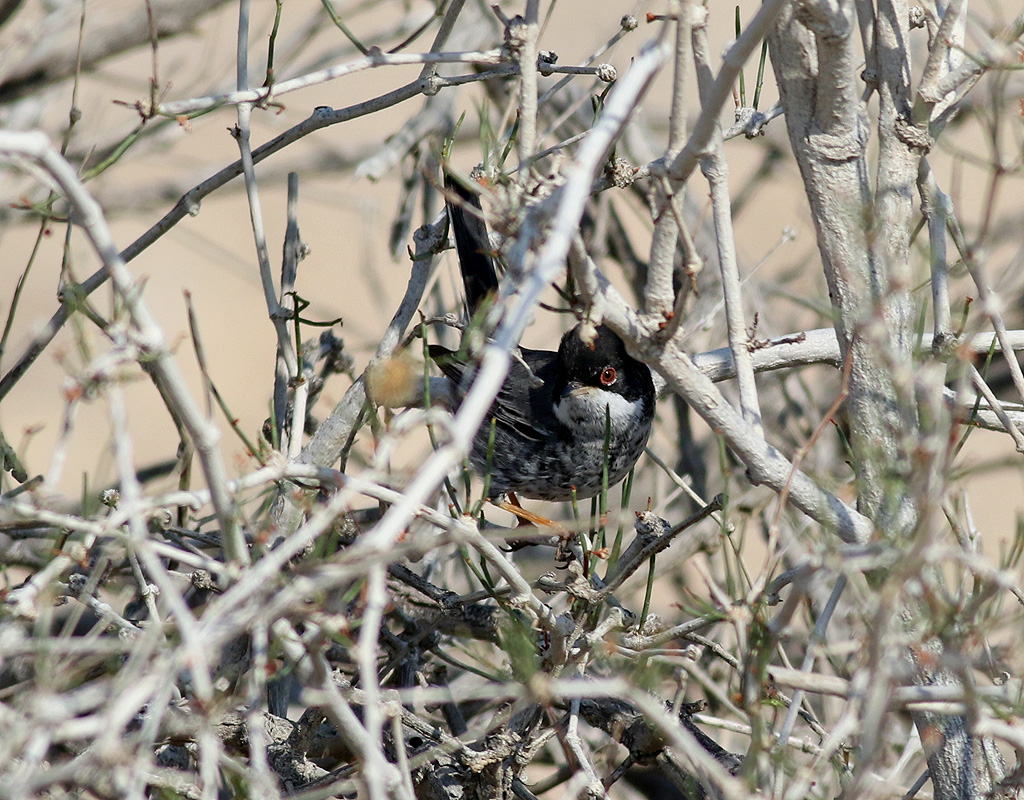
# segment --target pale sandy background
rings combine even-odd
[[[177,351],[181,367],[198,391],[198,373],[188,336],[183,290],[192,292],[212,376],[245,430],[253,436],[267,415],[273,375],[274,339],[260,288],[248,210],[239,179],[204,201],[197,217],[187,218],[129,266],[145,284],[145,296]],[[313,302],[306,315],[317,319],[344,317],[342,333],[361,370],[403,293],[409,262],[392,263],[385,245],[397,198],[397,175],[373,183],[344,174],[302,174],[300,188],[300,228],[312,254],[300,265],[297,290]],[[795,164],[787,157],[735,219],[743,273],[770,283],[777,276],[797,275],[791,299],[757,295],[773,307],[773,333],[799,329],[810,318],[803,303],[828,303]],[[194,120],[190,132],[172,125],[159,136],[160,144],[145,144],[90,186],[110,208],[114,238],[123,248],[156,221],[178,198],[150,201],[134,192],[170,179],[191,186],[238,158],[237,146],[226,130],[236,121],[231,108]],[[68,327],[2,404],[0,424],[24,458],[30,475],[49,470],[64,411],[62,381],[84,363]],[[257,174],[275,173],[260,185],[264,219],[274,268],[278,269],[285,221],[283,174],[292,156],[319,151],[369,154],[423,103],[415,99],[383,112],[321,131],[257,167]],[[228,6],[204,19],[195,34],[161,45],[160,60],[166,99],[180,99],[232,85],[236,9]],[[79,104],[85,113],[72,141],[80,151],[103,132],[131,130],[137,116],[113,100],[133,102],[146,94],[151,54],[143,48],[83,77]],[[965,464],[1006,460],[1003,470],[983,472],[970,482],[969,496],[979,525],[991,543],[1010,539],[1023,504],[1020,463],[1005,435],[975,432]],[[358,75],[286,96],[283,110],[254,112],[253,147],[304,119],[316,105],[346,106],[400,85],[415,76],[415,68],[391,68]],[[540,44],[557,52],[563,64],[578,63],[612,34],[622,13],[644,14],[659,4],[559,2]],[[87,472],[92,488],[115,480],[106,407],[98,401],[80,407],[57,489],[77,496]],[[61,257],[63,227],[54,224],[31,272],[1,367],[6,370],[56,307],[54,296]],[[136,370],[126,375],[130,430],[139,467],[173,456],[176,434],[149,381]],[[969,229],[976,224],[986,189],[983,169],[947,152],[933,154],[933,166]],[[37,226],[15,213],[0,227],[0,308],[4,313],[33,243]],[[726,145],[735,195],[761,160],[763,143],[737,139]],[[262,83],[261,65],[275,4],[254,2],[252,84]],[[48,132],[58,136],[67,117],[71,88],[67,84],[49,91]],[[720,52],[731,39],[733,4],[712,2],[712,40]],[[993,253],[986,269],[996,284],[1013,282],[1015,248],[1007,246]],[[666,73],[643,106],[660,137],[667,117]],[[286,35],[320,9],[317,0],[288,0],[282,32]],[[653,29],[644,24],[606,58],[622,70]],[[1021,180],[1011,174],[1002,187],[1002,212],[1021,218]],[[330,62],[352,58],[330,52],[343,45],[340,34],[328,29],[317,36],[307,53],[326,53]],[[74,273],[83,278],[98,265],[82,238],[76,236],[71,248]],[[370,43],[383,18],[352,12],[345,19]],[[223,452],[238,472],[247,466],[243,445],[224,428]],[[980,133],[969,126],[954,138],[965,151],[985,153]],[[479,89],[461,89],[456,103],[474,121]],[[0,52],[33,23],[28,12],[8,27]],[[528,331],[525,344],[552,346],[549,328]],[[344,394],[346,380],[337,378],[325,391],[325,408]],[[782,119],[773,122],[767,135],[788,150]],[[110,292],[104,287],[92,297],[98,308],[110,311]],[[480,153],[468,147],[459,152],[460,166],[471,167]],[[634,244],[645,251],[650,235],[638,220]],[[451,298],[451,259],[438,278]],[[653,447],[671,457],[671,441],[659,433]],[[775,100],[769,66],[762,108]],[[105,345],[89,325],[84,340],[97,350]],[[785,228],[795,231],[796,240],[774,250]],[[961,277],[952,288],[957,296],[974,292]],[[93,0],[89,7],[116,7],[121,0]],[[809,380],[832,380],[826,370],[807,373]],[[758,4],[743,2],[743,17],[748,20]],[[698,175],[690,184],[700,196],[706,190]],[[430,13],[427,3],[411,3],[412,12]],[[395,3],[390,13],[405,14],[406,5]],[[754,77],[754,65],[747,68],[748,92]],[[314,65],[311,54],[297,64]],[[502,4],[512,14],[519,6]]]

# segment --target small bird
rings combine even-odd
[[[603,470],[607,452],[609,487],[622,479],[636,463],[648,439],[654,416],[655,392],[650,368],[628,355],[621,339],[605,325],[596,326],[596,334],[588,341],[578,324],[563,335],[557,352],[519,348],[519,359],[513,360],[506,379],[474,439],[469,461],[476,472],[489,476],[488,496],[492,499],[511,493],[534,499],[553,501],[593,497],[601,491]],[[461,201],[447,204],[471,316],[488,295],[498,290],[498,280],[478,197],[448,177],[445,187]],[[466,388],[463,373],[472,368],[459,354],[434,344],[428,350],[459,398]]]

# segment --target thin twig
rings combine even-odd
[[[86,233],[110,276],[132,319],[134,339],[167,401],[175,406],[195,443],[212,493],[212,501],[220,522],[226,550],[231,561],[241,564],[249,559],[235,518],[231,499],[225,491],[226,471],[215,445],[220,433],[202,416],[166,344],[162,332],[139,293],[131,275],[116,248],[101,210],[80,181],[73,167],[54,150],[45,135],[34,133],[16,133],[0,132],[0,153],[19,155],[32,159],[50,174],[75,210],[78,223]]]

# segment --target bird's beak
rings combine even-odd
[[[579,395],[589,390],[591,388],[578,381],[569,381],[561,394],[561,399],[572,395]]]

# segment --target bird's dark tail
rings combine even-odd
[[[482,210],[478,197],[450,176],[445,175],[445,187],[451,193],[458,196],[459,202],[447,201],[447,208],[453,230],[470,316],[474,315],[488,296],[498,292],[498,279],[493,259],[486,225],[482,217]]]

